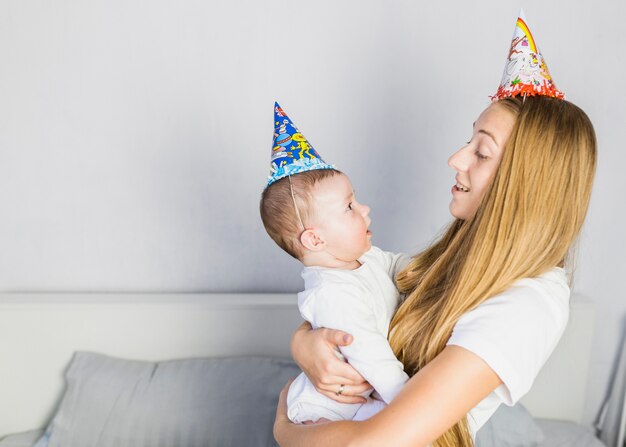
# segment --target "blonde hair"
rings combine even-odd
[[[562,263],[580,231],[587,211],[596,165],[596,140],[592,124],[584,112],[572,103],[547,97],[529,97],[523,101],[518,98],[501,100],[490,107],[502,107],[518,116],[505,148],[501,163],[474,216],[465,220],[455,220],[440,238],[427,249],[414,257],[408,267],[397,276],[398,288],[408,295],[391,322],[390,344],[409,375],[413,375],[442,352],[459,318],[489,298],[507,289],[518,279],[537,276]],[[466,415],[433,443],[433,447],[473,446]]]
[[[300,222],[309,222],[313,214],[313,188],[316,183],[342,173],[335,169],[316,169],[285,177],[273,183],[263,191],[260,206],[260,213],[265,228],[270,237],[284,250],[296,259],[302,259],[302,246],[299,240],[299,236],[304,230]]]

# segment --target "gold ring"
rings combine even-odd
[[[337,396],[342,395],[342,392],[343,394],[345,388],[345,384],[341,384],[339,390],[335,393]]]

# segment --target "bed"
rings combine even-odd
[[[2,361],[2,377],[0,390],[0,447],[18,447],[33,446],[57,411],[67,386],[64,377],[76,351],[94,352],[118,358],[146,361],[158,361],[176,359],[261,356],[273,359],[290,357],[289,342],[292,331],[301,322],[294,294],[89,294],[77,293],[43,294],[0,294],[0,357]],[[593,307],[591,301],[581,296],[574,296],[572,300],[570,322],[564,336],[557,349],[538,377],[531,392],[522,400],[522,404],[540,428],[543,436],[541,445],[553,447],[564,446],[603,446],[594,438],[591,428],[582,424],[593,324]]]

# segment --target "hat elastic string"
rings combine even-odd
[[[303,231],[305,230],[305,226],[303,224],[296,201],[292,183],[291,176],[290,174],[288,177],[290,186],[290,190],[294,207],[298,220],[301,226]]]

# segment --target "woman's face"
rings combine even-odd
[[[456,218],[465,220],[470,218],[475,214],[482,199],[501,161],[504,149],[516,120],[515,114],[504,107],[495,103],[484,110],[474,124],[471,140],[449,158],[448,163],[457,173],[456,182],[452,189],[452,200],[450,204],[450,212]]]

